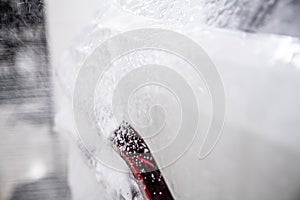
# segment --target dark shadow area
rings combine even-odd
[[[1,135],[0,150],[0,200],[66,200],[71,198],[67,181],[65,155],[61,147],[61,142],[58,136],[53,130],[53,113],[51,71],[48,59],[49,55],[46,34],[44,1],[40,0],[0,0],[0,121]]]

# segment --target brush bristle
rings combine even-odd
[[[138,154],[144,153],[148,153],[149,149],[144,141],[138,133],[133,128],[128,122],[124,121],[120,124],[120,125],[117,130],[115,130],[111,139],[112,142],[115,148],[121,153],[125,153],[133,154],[137,153]]]

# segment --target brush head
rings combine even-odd
[[[120,125],[117,130],[115,130],[111,138],[112,143],[114,148],[132,169],[136,171],[145,172],[149,172],[157,170],[158,168],[149,148],[146,143],[143,139],[133,127],[127,122],[123,121]],[[138,173],[135,174],[138,175]]]

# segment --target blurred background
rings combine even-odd
[[[137,0],[134,4],[128,0],[112,2],[101,0],[87,0],[83,1],[75,0],[0,0],[0,137],[0,200],[66,200],[73,199],[68,180],[68,152],[63,138],[54,129],[55,102],[53,96],[53,66],[60,65],[61,55],[68,49],[72,42],[89,24],[96,16],[100,7],[113,3],[123,9],[136,15],[141,15],[151,18],[163,18],[152,14],[151,9],[155,8],[160,4],[175,4],[182,0],[162,1]],[[300,0],[203,0],[202,7],[196,7],[192,10],[186,11],[197,13],[205,10],[205,16],[199,17],[199,24],[218,28],[242,31],[253,34],[258,33],[284,35],[298,40],[300,36]],[[261,147],[263,152],[275,151],[285,159],[279,160],[285,163],[291,161],[291,167],[296,176],[288,197],[292,200],[300,200],[300,182],[297,178],[300,174],[300,156],[299,151],[291,151],[281,150],[281,145],[263,148],[263,141],[259,139],[252,139],[262,143]],[[242,183],[247,184],[247,180],[241,180]],[[274,181],[281,179],[280,174]],[[243,150],[243,145],[237,147]],[[239,199],[244,199],[242,194]],[[185,19],[181,22],[185,24]]]

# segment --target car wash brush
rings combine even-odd
[[[137,183],[145,199],[150,200],[172,200],[174,199],[156,162],[149,148],[142,137],[140,135],[128,122],[123,121],[116,131],[114,131],[110,139],[112,141],[113,147],[126,163],[134,176]]]

